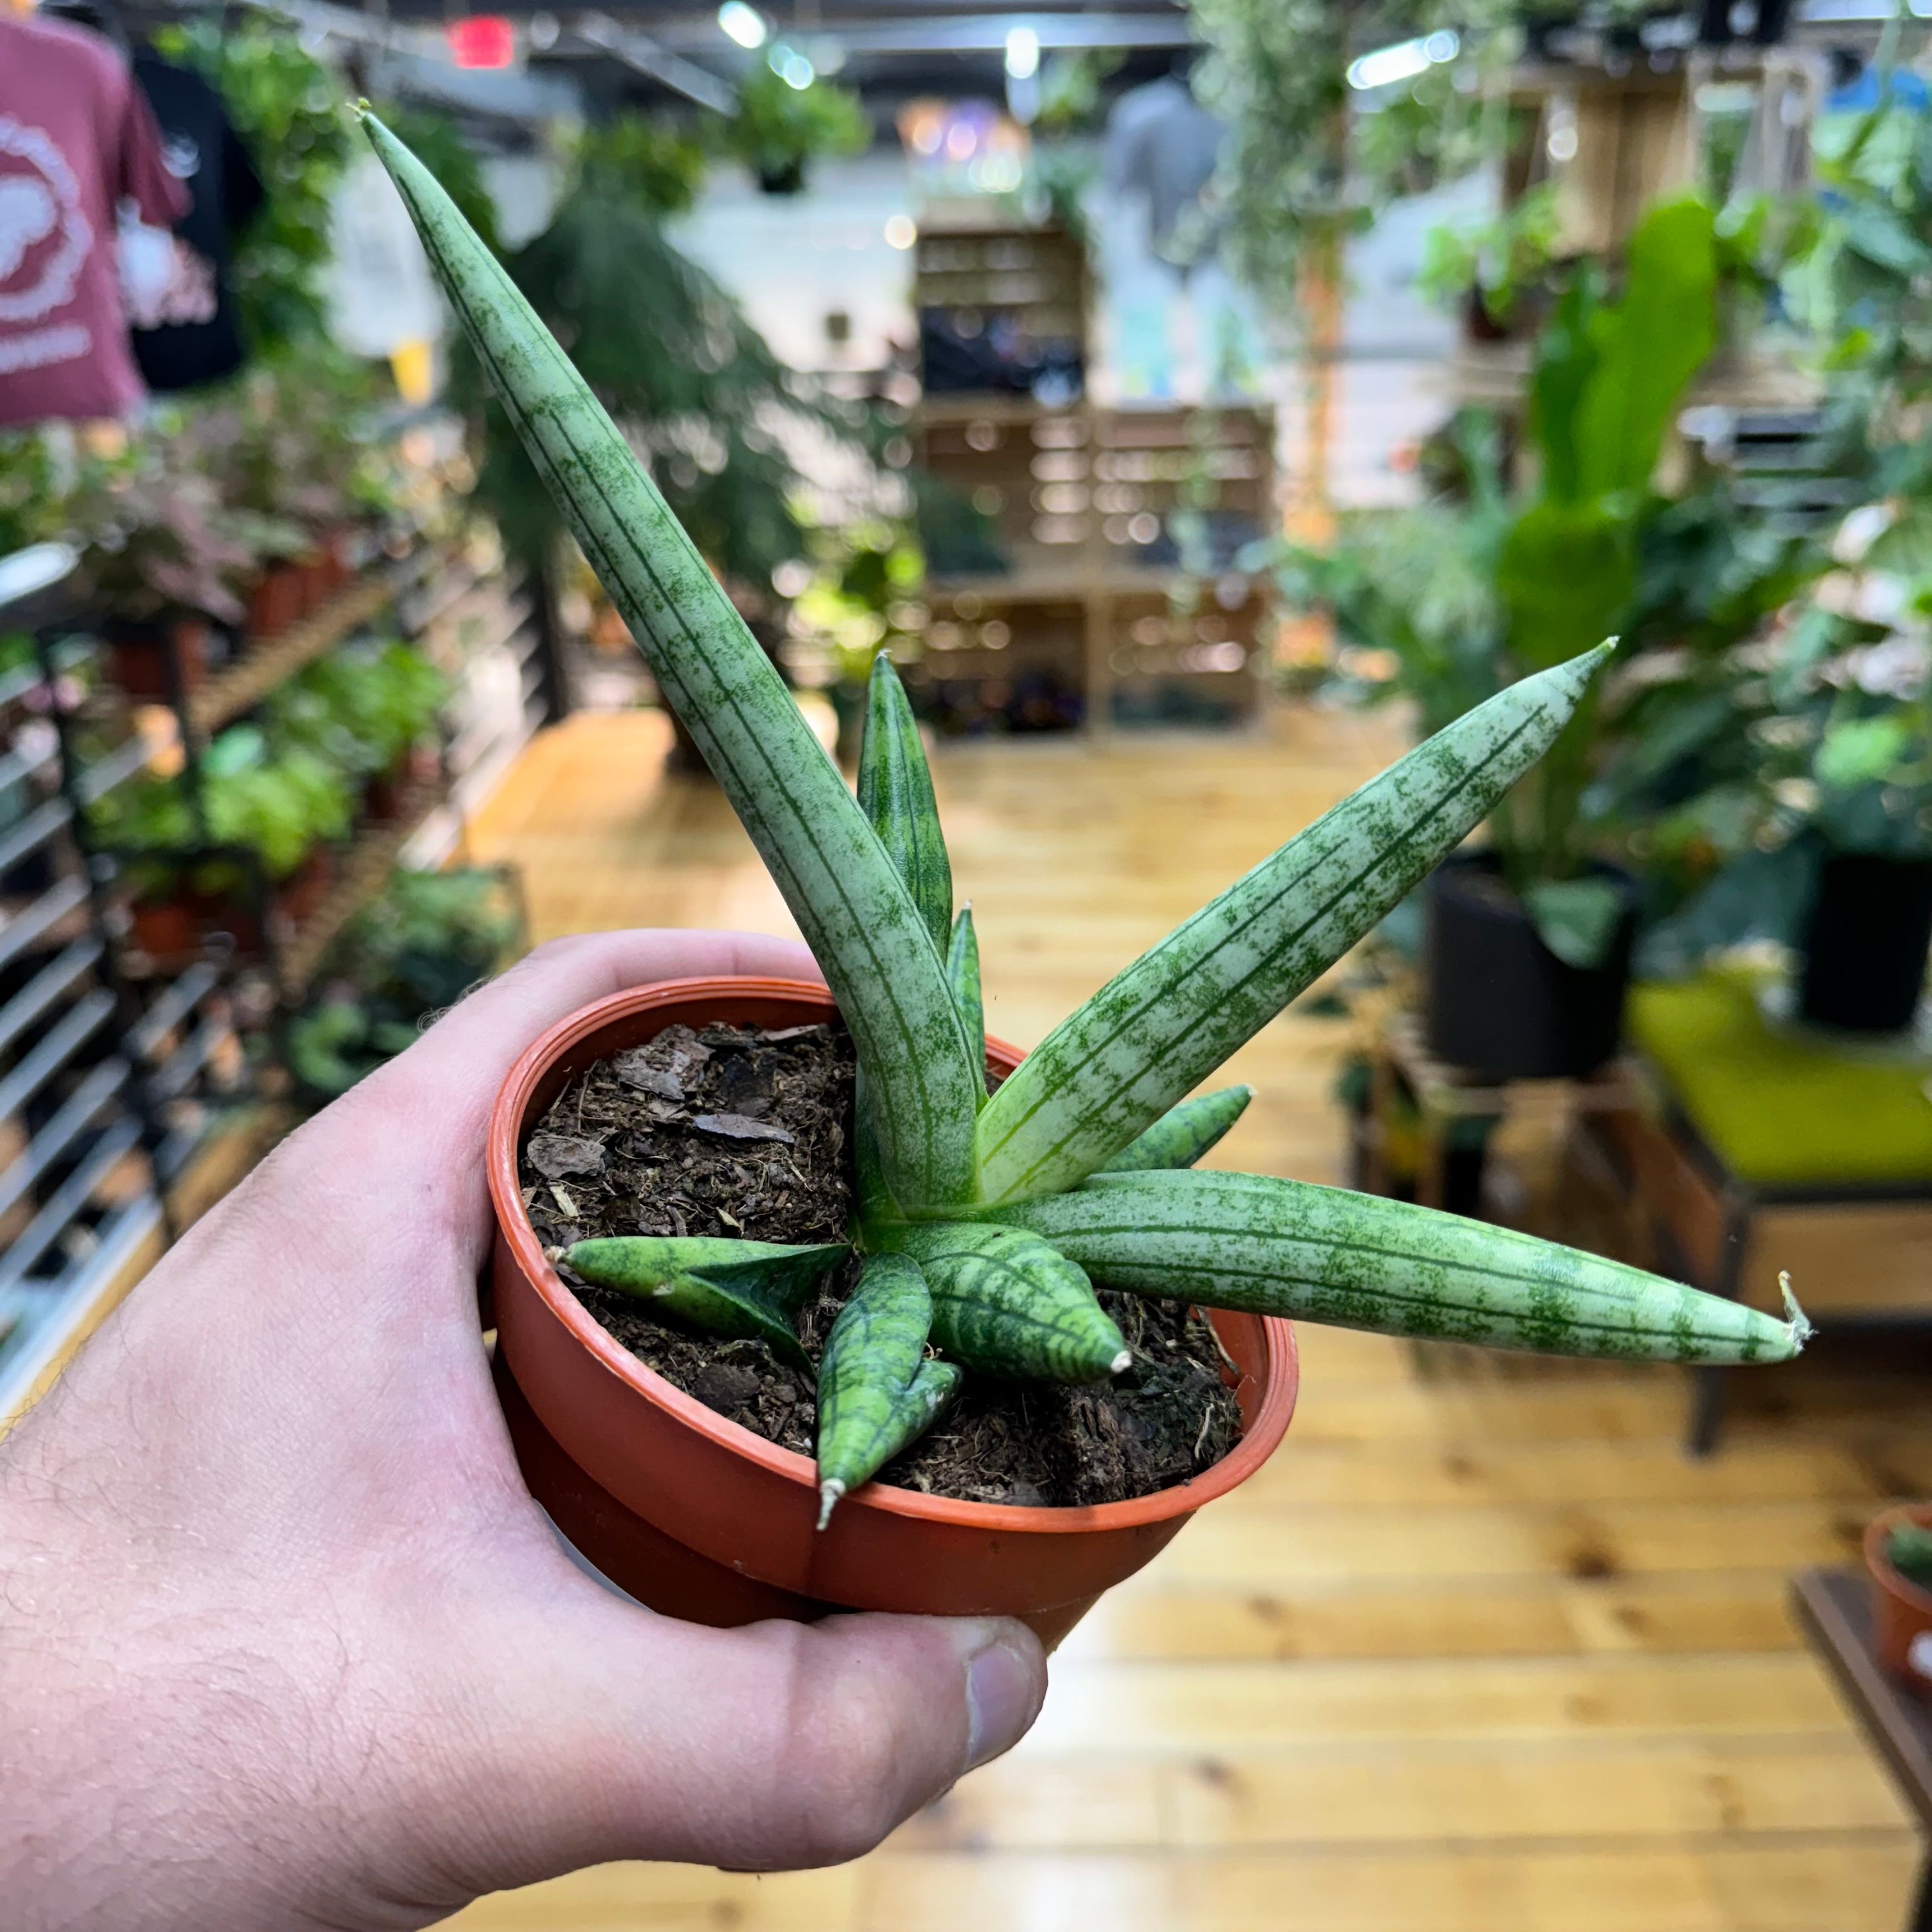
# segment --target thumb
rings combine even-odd
[[[776,1621],[728,1631],[684,1624],[599,1594],[563,1618],[553,1601],[521,1646],[498,1653],[520,1659],[494,1719],[504,1730],[476,1756],[480,1802],[418,1814],[486,1822],[491,1839],[456,1864],[485,1889],[523,1883],[592,1863],[626,1858],[689,1862],[742,1870],[787,1870],[837,1863],[860,1856],[970,1769],[1010,1748],[1034,1722],[1046,1689],[1046,1658],[1030,1630],[1011,1620],[845,1614],[810,1625]],[[523,1788],[505,1793],[506,1768]]]

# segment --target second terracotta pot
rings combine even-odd
[[[1863,1548],[1873,1586],[1874,1647],[1885,1670],[1913,1685],[1922,1694],[1932,1696],[1932,1592],[1908,1579],[1892,1564],[1886,1553],[1886,1542],[1893,1528],[1909,1523],[1932,1528],[1932,1504],[1903,1505],[1885,1512],[1867,1527]]]
[[[777,1615],[808,1618],[843,1607],[934,1614],[1006,1614],[1024,1619],[1049,1644],[1058,1642],[1102,1592],[1151,1561],[1196,1509],[1244,1481],[1278,1445],[1292,1415],[1298,1376],[1292,1328],[1274,1318],[1216,1312],[1215,1329],[1236,1366],[1244,1433],[1230,1454],[1192,1481],[1126,1502],[1072,1509],[973,1504],[869,1483],[844,1500],[826,1532],[816,1531],[816,1472],[812,1461],[758,1437],[670,1384],[612,1338],[551,1268],[523,1210],[517,1160],[523,1135],[579,1070],[610,1054],[643,1043],[671,1024],[783,1027],[832,1020],[837,1010],[824,988],[794,981],[721,977],[668,982],[613,995],[562,1020],[523,1054],[498,1094],[486,1157],[498,1233],[492,1276],[499,1391],[526,1482],[572,1544],[604,1575],[652,1607],[694,1621],[728,1627]],[[1020,1055],[989,1042],[988,1064],[1009,1072]]]

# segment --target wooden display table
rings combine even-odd
[[[1791,1603],[1796,1622],[1826,1666],[1869,1744],[1888,1767],[1899,1792],[1929,1834],[1932,1832],[1932,1707],[1882,1669],[1872,1648],[1870,1583],[1860,1572],[1816,1568],[1801,1574],[1792,1586]],[[1916,1897],[1905,1924],[1906,1932],[1932,1932],[1932,1865],[1922,1864]]]
[[[1415,1164],[1415,1198],[1430,1208],[1451,1207],[1449,1171],[1454,1136],[1459,1122],[1499,1123],[1515,1115],[1562,1112],[1574,1116],[1628,1112],[1641,1103],[1635,1070],[1626,1060],[1615,1061],[1588,1080],[1493,1081],[1442,1062],[1428,1052],[1419,1015],[1404,1010],[1391,1016],[1371,1062],[1369,1127],[1360,1147],[1360,1186],[1366,1192],[1388,1195],[1394,1190],[1388,1155],[1388,1130],[1401,1102],[1414,1108],[1418,1143]]]

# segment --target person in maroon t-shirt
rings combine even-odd
[[[125,66],[106,40],[54,22],[13,18],[0,11],[0,427],[124,415],[145,394],[130,347],[116,251],[117,206],[126,198],[151,226],[166,230],[188,212],[188,195],[166,168],[158,128]]]

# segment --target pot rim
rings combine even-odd
[[[817,1469],[813,1460],[760,1437],[685,1394],[625,1348],[578,1300],[548,1261],[524,1210],[517,1162],[526,1112],[537,1083],[562,1052],[612,1019],[697,998],[741,995],[791,999],[836,1013],[836,1003],[823,983],[758,976],[696,976],[628,988],[584,1006],[554,1024],[523,1052],[506,1077],[492,1106],[486,1148],[486,1178],[499,1230],[520,1269],[566,1332],[634,1394],[722,1449],[751,1461],[815,1498]],[[1292,1419],[1299,1385],[1293,1325],[1280,1317],[1262,1317],[1268,1355],[1256,1412],[1228,1454],[1194,1479],[1125,1502],[1071,1507],[984,1504],[938,1497],[872,1481],[855,1491],[845,1504],[941,1524],[1027,1536],[1134,1528],[1191,1513],[1245,1482],[1278,1447]],[[988,1038],[988,1051],[1018,1064],[1020,1051]]]
[[[1886,1540],[1892,1528],[1907,1522],[1932,1528],[1932,1502],[1894,1505],[1868,1523],[1863,1538],[1863,1551],[1868,1570],[1876,1582],[1920,1613],[1932,1618],[1932,1591],[1912,1581],[1891,1562],[1885,1552]]]

